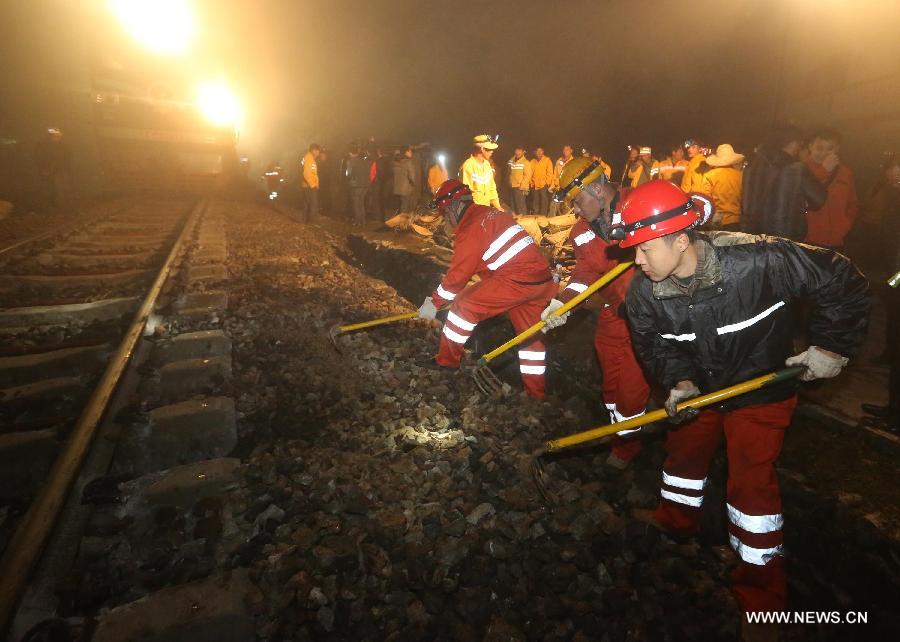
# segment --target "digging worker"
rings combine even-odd
[[[849,259],[837,253],[779,238],[728,232],[699,233],[693,229],[708,220],[712,209],[668,182],[654,181],[631,192],[624,200],[611,236],[623,239],[619,247],[636,249],[635,261],[643,273],[634,277],[627,295],[627,310],[635,351],[651,375],[669,391],[665,407],[676,426],[668,432],[660,501],[654,513],[635,515],[669,532],[697,534],[710,461],[724,436],[728,461],[727,510],[730,541],[740,560],[731,581],[743,612],[785,610],[786,582],[783,560],[782,509],[775,464],[797,402],[796,379],[789,379],[700,411],[688,409],[676,414],[676,404],[703,393],[709,393],[788,366],[804,366],[801,381],[835,377],[861,347],[870,311],[867,281]],[[808,328],[809,348],[792,357],[794,303],[806,299],[812,304]],[[744,617],[745,636],[756,635],[749,623]]]
[[[570,233],[569,239],[575,252],[576,263],[567,286],[550,303],[541,315],[551,329],[564,325],[569,315],[549,316],[623,260],[630,260],[630,253],[623,252],[609,237],[611,215],[619,201],[619,191],[609,182],[605,164],[588,158],[577,158],[568,163],[561,173],[555,199],[571,204],[578,218]],[[594,348],[602,370],[602,395],[612,424],[644,414],[651,391],[633,351],[624,312],[625,294],[635,271],[629,270],[605,287],[600,294],[604,301],[594,336]],[[616,436],[607,463],[619,469],[624,469],[641,450],[641,443],[638,439]]]
[[[548,263],[530,235],[506,212],[474,203],[471,190],[459,180],[450,179],[437,190],[435,201],[447,223],[455,232],[453,257],[449,269],[436,289],[419,308],[419,317],[434,320],[437,309],[451,302],[436,358],[420,364],[425,367],[459,368],[466,342],[480,321],[507,312],[518,334],[539,321],[541,313],[555,294],[557,287],[552,277]],[[531,397],[543,398],[545,390],[545,347],[540,332],[533,339],[521,345],[518,352],[521,374],[525,390]],[[467,287],[470,277],[478,274],[481,281]]]
[[[491,163],[491,158],[494,152],[499,146],[494,139],[485,134],[474,136],[472,154],[462,165],[459,172],[461,181],[468,186],[471,191],[473,199],[476,204],[494,207],[495,209],[502,210],[500,203],[495,180],[494,169]]]

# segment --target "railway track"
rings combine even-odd
[[[93,221],[43,233],[0,250],[0,442],[0,636],[18,642],[33,628],[72,614],[56,590],[82,556],[84,533],[94,511],[92,505],[113,474],[114,483],[225,453],[234,445],[216,446],[165,432],[199,420],[207,429],[225,414],[224,431],[234,434],[233,405],[225,398],[186,400],[212,378],[219,382],[229,375],[230,361],[219,354],[231,348],[224,336],[214,331],[169,337],[164,327],[177,328],[183,319],[212,317],[224,297],[212,289],[224,276],[225,242],[221,221],[205,202],[146,200],[135,201]]]

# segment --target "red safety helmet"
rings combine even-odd
[[[624,248],[631,247],[649,240],[702,225],[712,217],[713,205],[709,197],[701,194],[687,194],[670,182],[662,180],[653,180],[630,191],[624,199],[618,213],[614,214],[613,227],[610,234],[612,239],[620,241],[619,245]]]
[[[465,184],[457,179],[449,179],[441,184],[437,190],[433,202],[433,206],[438,207],[445,206],[465,195],[471,195],[472,193],[469,187]]]

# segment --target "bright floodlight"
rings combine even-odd
[[[194,31],[194,21],[187,0],[109,0],[110,7],[132,37],[154,52],[168,55],[183,53],[193,39]]]
[[[237,125],[241,117],[241,111],[239,103],[236,97],[223,81],[208,81],[200,84],[197,91],[197,105],[202,115],[212,123],[218,125]]]
[[[444,165],[445,163],[445,156],[444,154],[440,154],[438,157],[438,160],[441,165]]]

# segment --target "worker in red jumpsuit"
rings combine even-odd
[[[710,461],[724,438],[728,462],[727,509],[730,543],[740,559],[732,578],[733,589],[743,612],[782,611],[786,608],[786,580],[783,559],[783,514],[775,465],[797,402],[797,380],[790,378],[701,410],[676,408],[679,403],[789,366],[803,366],[802,380],[836,377],[862,344],[870,312],[867,281],[849,259],[833,251],[797,243],[782,238],[726,232],[696,232],[712,208],[667,181],[652,181],[631,191],[621,202],[621,221],[614,222],[610,237],[622,239],[620,247],[635,247],[635,261],[643,273],[634,276],[625,301],[635,352],[650,374],[669,392],[665,407],[675,426],[668,432],[660,501],[655,512],[635,515],[667,531],[690,535],[698,533]],[[808,348],[792,357],[796,302],[809,301]],[[760,630],[760,626],[742,617],[744,639],[777,639],[777,629]]]
[[[611,216],[619,199],[619,191],[608,182],[603,164],[588,158],[575,158],[560,173],[559,188],[553,197],[558,202],[571,203],[579,218],[570,233],[569,239],[574,249],[576,262],[568,284],[541,314],[550,329],[562,326],[570,315],[551,316],[551,314],[624,260],[630,260],[630,252],[624,252],[608,238]],[[603,306],[599,316],[594,338],[595,351],[603,373],[602,392],[605,405],[612,423],[624,421],[644,414],[651,391],[633,351],[624,314],[625,294],[634,272],[629,269],[596,295],[602,298]],[[641,441],[635,435],[640,429],[621,432],[612,439],[612,450],[606,463],[620,469],[625,469],[641,450]]]
[[[452,303],[444,326],[438,353],[434,361],[421,365],[451,368],[459,368],[465,345],[480,321],[507,312],[517,334],[538,322],[542,311],[553,297],[557,289],[546,260],[529,234],[507,213],[490,206],[474,204],[470,189],[459,180],[451,179],[443,183],[436,192],[435,201],[447,223],[455,232],[453,257],[449,269],[432,295],[426,298],[419,310],[420,318],[434,319],[437,309],[448,303]],[[521,345],[518,353],[522,379],[526,393],[537,398],[543,398],[545,391],[545,346],[539,332],[536,337]],[[477,274],[481,280],[468,287],[469,280]]]

